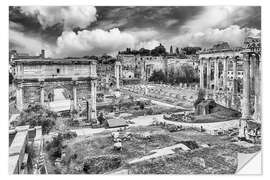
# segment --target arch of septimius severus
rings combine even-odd
[[[206,50],[202,51],[199,55],[200,65],[200,88],[205,89],[207,94],[208,98],[213,98],[217,102],[225,106],[241,111],[243,119],[253,119],[259,121],[261,120],[261,50],[261,46],[260,39],[251,38],[247,38],[244,43],[244,47],[238,48],[214,49]],[[243,77],[242,81],[243,87],[239,92],[238,73],[239,69],[242,65],[243,71]],[[228,78],[228,64],[232,64],[232,79]],[[232,89],[229,89],[229,83],[232,83]]]

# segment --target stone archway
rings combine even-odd
[[[44,97],[45,102],[49,102],[61,100],[68,99],[73,100],[74,96],[73,98],[72,91],[72,86],[73,88],[72,82],[49,82],[44,84]],[[60,96],[62,97],[59,97]]]

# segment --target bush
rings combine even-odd
[[[29,105],[29,107],[22,112],[21,111],[19,125],[30,125],[30,128],[37,126],[42,126],[42,133],[45,134],[49,133],[52,128],[55,124],[56,118],[57,118],[57,114],[45,108],[39,104],[32,104],[34,105]]]
[[[88,174],[101,174],[110,171],[114,169],[116,169],[121,166],[122,161],[120,156],[112,155],[101,155],[103,156],[93,157],[89,158],[84,161],[83,166],[83,171]]]
[[[59,135],[55,137],[54,136],[52,141],[47,143],[46,147],[46,151],[48,151],[49,159],[53,161],[54,161],[58,158],[61,158],[62,153],[62,149],[63,137],[61,134],[57,134]]]
[[[48,150],[49,159],[53,161],[54,161],[58,158],[61,158],[63,145],[63,141],[66,140],[73,139],[71,138],[77,137],[77,136],[76,132],[68,131],[66,132],[60,133],[59,132],[57,136],[53,137],[53,139],[52,141],[47,143],[46,148],[47,152]]]

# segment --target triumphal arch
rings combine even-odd
[[[31,59],[18,59],[14,60],[15,66],[15,76],[14,81],[16,88],[16,106],[18,110],[22,110],[32,103],[39,103],[45,106],[50,106],[56,101],[63,102],[64,105],[70,104],[70,109],[80,110],[88,102],[90,105],[90,115],[91,119],[96,119],[96,89],[97,85],[96,62],[95,60],[85,59],[82,58],[78,59],[62,59],[40,58],[35,58]]]

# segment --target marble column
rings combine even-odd
[[[244,70],[243,87],[243,95],[242,118],[245,119],[250,119],[250,60],[249,55],[250,54],[246,53],[244,55]]]
[[[77,81],[73,81],[73,106],[76,111],[77,109]]]
[[[211,79],[211,60],[209,59],[207,59],[207,89],[211,89],[211,83],[210,85]]]
[[[204,89],[204,68],[203,59],[200,59],[200,88],[203,89]]]
[[[219,85],[218,87],[219,81],[219,76],[218,78],[219,74],[219,59],[217,59],[219,58],[215,59],[215,65],[214,74],[214,78],[215,86],[214,84],[215,91],[218,91],[219,89]]]
[[[21,82],[20,81],[17,85],[16,92],[16,106],[19,111],[22,111],[23,109],[23,86]]]
[[[237,81],[237,59],[235,58],[232,59],[233,63],[233,83],[232,98],[232,105],[235,109],[236,107],[237,91],[238,87],[237,84],[238,86]]]
[[[228,75],[228,60],[229,59],[225,58],[223,60],[223,86],[224,98],[225,102],[224,102],[228,108],[228,93],[227,89]]]
[[[120,87],[119,81],[120,71],[120,62],[117,61],[115,64],[115,71],[116,85],[116,89],[119,89]]]
[[[91,115],[91,121],[94,122],[95,122],[97,118],[96,105],[96,89],[97,81],[95,80],[91,80],[91,112],[90,117]]]
[[[255,63],[256,59],[255,55],[251,55],[250,58],[250,94],[252,97],[255,93],[254,86],[255,75],[255,71],[254,69],[255,67]]]
[[[253,119],[260,122],[261,120],[261,74],[260,69],[261,71],[260,65],[260,63],[261,65],[260,60],[258,55],[256,58],[256,60],[254,64],[255,70],[254,68],[255,72],[254,70],[255,76],[255,80],[254,84],[255,88],[255,100],[254,107],[255,111],[254,114]]]
[[[44,81],[41,81],[40,84],[40,101],[41,105],[44,105]]]
[[[225,58],[223,60],[223,91],[226,92],[227,90],[228,75],[228,60],[229,59]]]

